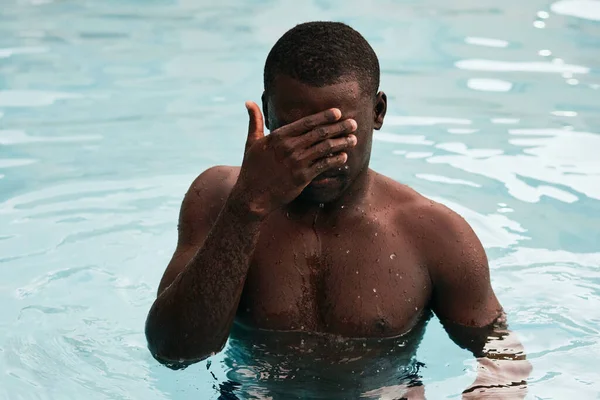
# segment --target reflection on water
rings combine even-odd
[[[556,73],[589,74],[589,68],[583,66],[566,64],[559,62],[514,62],[474,59],[458,61],[455,67],[466,70],[484,71],[507,72],[514,72],[518,71],[527,72]]]
[[[430,163],[445,163],[475,174],[480,174],[504,183],[512,196],[525,202],[539,202],[542,195],[552,197],[558,200],[571,203],[579,199],[578,192],[595,199],[600,199],[600,186],[598,182],[600,167],[597,162],[596,150],[600,145],[600,134],[554,129],[511,129],[509,143],[524,148],[523,154],[510,155],[501,150],[494,150],[487,152],[482,149],[473,150],[467,149],[465,143],[444,143],[436,146],[453,153],[429,158]],[[534,185],[528,183],[523,177],[546,183]],[[551,186],[546,184],[555,184],[562,187]]]
[[[584,19],[600,21],[600,4],[598,1],[590,0],[561,0],[552,4],[551,9],[554,13],[573,16]]]
[[[227,380],[218,385],[223,398],[260,399],[336,399],[340,398],[355,399],[380,399],[382,395],[400,398],[410,390],[417,390],[422,385],[420,369],[425,366],[416,360],[416,350],[423,336],[424,329],[431,315],[427,315],[408,333],[397,338],[375,339],[350,339],[329,335],[294,332],[280,332],[258,331],[235,325],[224,355],[224,363],[227,367]]]

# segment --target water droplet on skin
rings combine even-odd
[[[418,309],[418,307],[415,307],[415,311],[419,310]]]
[[[319,208],[324,208],[324,203],[320,203],[319,206]]]
[[[286,218],[289,219],[290,219],[290,213],[288,212],[286,212]]]
[[[359,274],[359,271],[357,269],[356,274]]]
[[[373,292],[376,293],[377,292],[375,288],[373,288]]]
[[[390,256],[390,260],[391,258],[392,260],[396,258],[396,254],[394,253],[393,252]]]
[[[350,252],[350,250],[348,250],[347,249],[346,254],[349,254]]]
[[[344,209],[346,207],[343,205],[342,204],[341,209]]]
[[[378,233],[376,231],[375,236],[378,236]]]
[[[344,165],[344,169],[347,170],[350,168],[346,165],[345,167]]]

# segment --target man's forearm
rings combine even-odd
[[[506,329],[496,330],[493,335],[489,337],[481,356],[477,358],[477,376],[475,382],[463,392],[463,399],[476,398],[483,398],[484,394],[498,396],[505,398],[524,398],[526,394],[527,381],[532,369],[531,365],[526,358],[523,347],[515,333]]]
[[[498,396],[502,398],[520,399],[526,397],[527,381],[531,371],[531,364],[525,359],[495,359],[484,357],[477,359],[477,376],[475,382],[466,389],[463,393],[463,399],[476,399],[485,398],[482,394]]]
[[[526,391],[526,382],[532,370],[531,365],[527,360],[524,349],[516,334],[508,329],[505,312],[501,312],[495,321],[490,325],[478,328],[459,325],[442,319],[443,325],[453,341],[463,348],[471,351],[477,360],[477,376],[474,383],[469,386],[463,393],[463,399],[481,399],[496,396],[513,399],[524,398]]]
[[[238,303],[251,259],[260,234],[261,219],[252,215],[231,195],[224,206],[202,246],[185,268],[170,285],[160,294],[150,310],[146,324],[146,335],[151,353],[162,362],[184,360],[191,362],[200,360],[221,349],[226,340],[237,309]]]

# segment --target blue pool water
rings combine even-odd
[[[245,360],[236,347],[228,344],[227,351],[178,373],[157,365],[147,350],[142,328],[159,280],[175,246],[178,208],[187,186],[198,173],[213,164],[240,164],[247,122],[243,101],[260,99],[264,58],[275,40],[296,23],[314,19],[346,21],[363,33],[380,55],[383,88],[391,101],[384,129],[375,136],[372,167],[454,208],[472,224],[488,251],[494,287],[533,364],[528,399],[598,399],[600,391],[600,101],[600,1],[585,0],[502,0],[380,0],[375,7],[358,0],[266,1],[142,0],[0,0],[0,399],[217,399],[219,387],[231,385],[226,374]],[[428,399],[456,398],[474,379],[474,363],[470,354],[453,344],[435,319],[430,322],[417,354]]]

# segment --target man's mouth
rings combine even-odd
[[[314,186],[327,186],[337,182],[341,179],[342,175],[338,173],[322,173],[312,180],[311,185]]]

